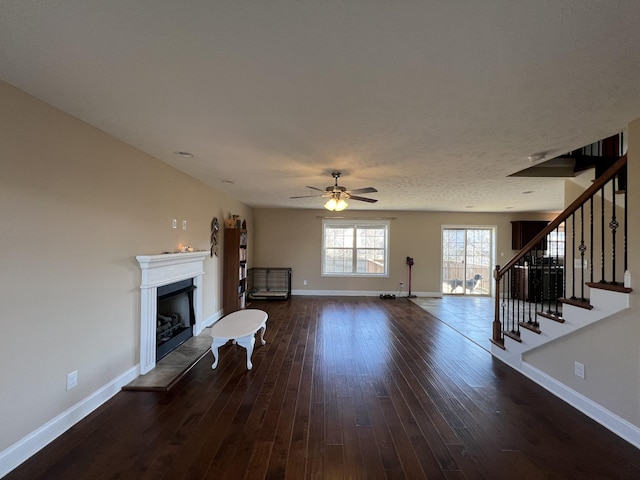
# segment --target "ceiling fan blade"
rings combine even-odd
[[[362,201],[370,203],[374,203],[378,201],[377,199],[373,199],[364,197],[350,195],[348,199]]]
[[[316,197],[320,197],[324,196],[324,194],[320,194],[318,195],[311,195],[297,196],[293,196],[289,197],[290,199],[307,198]]]
[[[319,191],[324,192],[326,191],[324,189],[320,189],[312,186],[305,186],[308,188]]]
[[[372,187],[366,187],[365,188],[355,189],[353,190],[349,190],[349,193],[361,194],[366,193],[374,193],[378,190]]]

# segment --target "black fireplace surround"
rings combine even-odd
[[[182,281],[163,286],[157,288],[157,312],[156,335],[156,362],[193,336],[193,326],[195,322],[195,316],[193,302],[193,293],[196,288],[193,284],[193,279],[187,279]]]

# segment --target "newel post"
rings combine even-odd
[[[500,266],[496,265],[494,272],[495,286],[495,303],[494,320],[492,326],[492,338],[494,342],[501,343],[502,341],[502,326],[500,320],[500,276],[499,274]]]

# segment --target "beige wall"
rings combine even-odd
[[[134,256],[175,250],[179,243],[191,244],[197,249],[208,249],[211,217],[239,213],[252,225],[251,209],[161,162],[61,112],[0,81],[0,280],[0,315],[2,327],[0,354],[0,452],[138,363],[140,270]],[[221,260],[207,257],[205,264],[204,318],[213,317],[220,309]],[[79,387],[66,392],[66,375],[78,369]],[[169,228],[172,218],[189,221],[187,231]]]
[[[292,288],[302,293],[306,290],[310,292],[325,291],[352,291],[398,293],[400,282],[404,282],[406,293],[408,277],[407,256],[413,257],[415,262],[412,272],[412,293],[441,293],[441,226],[495,226],[497,230],[497,247],[498,263],[505,263],[515,253],[511,248],[511,220],[553,219],[553,214],[511,213],[500,214],[478,213],[425,212],[380,211],[372,212],[349,210],[340,213],[339,217],[376,218],[391,218],[389,246],[390,265],[388,278],[341,278],[321,276],[321,240],[322,218],[330,213],[324,210],[258,209],[253,210],[257,242],[255,246],[254,266],[263,267],[292,267]],[[305,278],[308,282],[307,286],[302,285]]]
[[[635,290],[630,296],[631,308],[555,342],[527,354],[523,359],[553,378],[573,389],[637,426],[640,427],[640,327],[638,293],[640,285],[640,223],[636,218],[630,218],[628,242],[628,265],[633,277],[632,286]],[[628,167],[629,201],[629,212],[640,212],[640,192],[637,188],[640,183],[640,170],[638,160],[640,156],[640,119],[629,125]],[[574,375],[574,364],[575,360],[585,365],[585,380]]]

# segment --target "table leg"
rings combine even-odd
[[[218,338],[214,337],[212,341],[211,350],[212,353],[214,358],[214,363],[213,363],[211,368],[214,369],[217,367],[219,358],[218,350],[220,346],[222,346],[229,340],[225,338]]]
[[[266,342],[264,338],[264,336],[266,329],[266,321],[260,328],[260,332],[261,344],[265,346]]]
[[[247,369],[251,371],[253,364],[252,366],[251,357],[255,342],[254,333],[244,337],[237,338],[236,340],[239,345],[246,349],[247,353]]]

